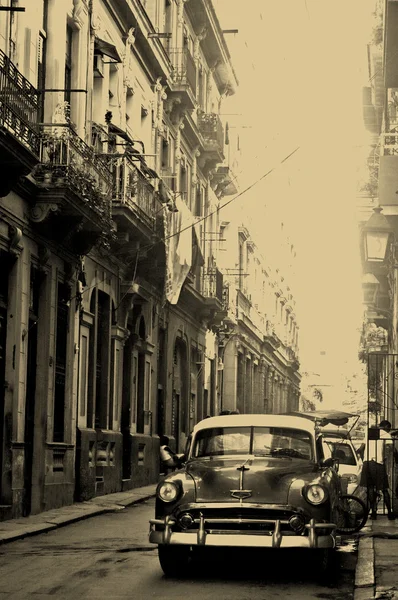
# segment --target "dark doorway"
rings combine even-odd
[[[137,433],[144,433],[145,409],[145,354],[141,353],[138,356],[138,371],[137,394],[138,398],[137,405]]]
[[[130,479],[132,475],[131,456],[131,433],[130,435],[132,390],[135,390],[135,375],[133,372],[133,358],[131,336],[125,345],[123,360],[123,377],[122,400],[121,429],[123,437],[123,479]]]
[[[165,412],[164,401],[164,391],[161,385],[158,385],[157,396],[157,434],[160,436],[164,435],[165,431],[164,430]]]
[[[165,434],[165,396],[164,392],[166,379],[165,369],[166,371],[166,332],[164,328],[159,328],[158,345],[158,354],[157,358],[158,366],[157,370],[158,376],[157,405],[157,432],[159,436]]]
[[[27,369],[26,404],[25,411],[25,430],[24,434],[25,450],[24,473],[24,486],[25,490],[24,507],[24,516],[28,516],[31,511],[34,440],[35,410],[36,383],[37,365],[37,347],[38,337],[37,333],[38,327],[39,301],[41,281],[41,276],[38,270],[32,267],[31,270],[30,289],[29,324],[28,330]]]
[[[179,418],[180,412],[180,395],[174,391],[172,402],[172,414],[171,433],[175,440],[176,444],[176,448],[175,449],[177,453],[181,449],[179,448],[180,442],[179,443],[180,435],[180,422]]]
[[[4,436],[5,402],[5,381],[6,359],[7,316],[9,279],[9,273],[14,262],[14,258],[4,251],[0,251],[1,270],[0,285],[0,466],[1,470],[0,481],[0,501],[2,497],[3,488],[2,483],[2,478],[4,474],[3,462],[4,458],[4,448],[5,440]]]

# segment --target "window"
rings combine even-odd
[[[71,94],[70,90],[72,86],[72,46],[73,32],[72,28],[68,24],[66,31],[66,38],[65,61],[65,72],[64,89],[65,87],[64,96],[64,100],[70,104],[71,100]]]
[[[37,59],[37,86],[39,90],[45,90],[45,73],[46,51],[46,38],[44,33],[40,32],[38,40]],[[44,109],[43,94],[39,97],[41,98],[38,117],[40,122],[44,122]]]
[[[163,138],[162,141],[161,163],[161,168],[166,170],[169,166],[169,145],[168,141]]]
[[[88,388],[88,427],[104,428],[108,427],[109,392],[110,336],[110,299],[108,295],[99,290],[94,290],[92,296],[90,306],[90,311],[94,316],[94,320],[90,342],[89,372],[90,376]]]
[[[291,428],[265,427],[226,427],[207,429],[197,432],[193,456],[197,458],[216,455],[229,456],[240,454],[252,454],[271,458],[286,457],[304,460],[313,460],[312,439],[308,432]]]
[[[352,448],[348,443],[342,442],[337,442],[329,440],[324,440],[330,451],[332,459],[338,459],[340,464],[348,465],[352,466],[356,466],[357,462]]]
[[[70,287],[59,281],[57,292],[56,338],[56,351],[55,372],[54,395],[54,413],[53,417],[54,421],[53,438],[54,442],[64,442],[65,410],[65,396],[66,374],[67,350],[68,317],[69,311]]]

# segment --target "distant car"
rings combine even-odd
[[[218,547],[299,548],[311,552],[311,560],[317,563],[317,571],[325,569],[336,545],[336,524],[341,484],[331,458],[325,461],[323,440],[315,422],[295,416],[254,414],[250,415],[231,415],[208,418],[195,425],[186,454],[186,463],[184,468],[165,477],[158,485],[156,501],[155,518],[150,521],[150,542],[158,545],[160,565],[166,575],[177,576],[183,573],[199,548]]]
[[[359,484],[362,470],[363,462],[348,434],[343,432],[328,431],[327,429],[323,431],[323,442],[329,449],[330,455],[333,459],[338,460],[338,473],[342,480],[342,488],[344,493],[354,494]],[[328,450],[324,449],[325,456],[328,455]]]

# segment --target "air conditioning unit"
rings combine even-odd
[[[103,59],[102,55],[98,54],[94,55],[94,64],[93,69],[94,73],[94,77],[102,78],[104,77],[103,68]]]

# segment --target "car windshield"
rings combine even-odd
[[[337,441],[329,439],[325,441],[330,451],[332,459],[338,459],[340,464],[345,465],[356,466],[357,463],[354,452],[350,444],[343,441]]]
[[[312,446],[312,439],[310,433],[296,429],[284,427],[221,427],[201,430],[196,434],[192,454],[192,458],[198,458],[216,456],[231,456],[239,454],[253,454],[257,456],[295,458],[307,460],[311,460],[313,455]]]

